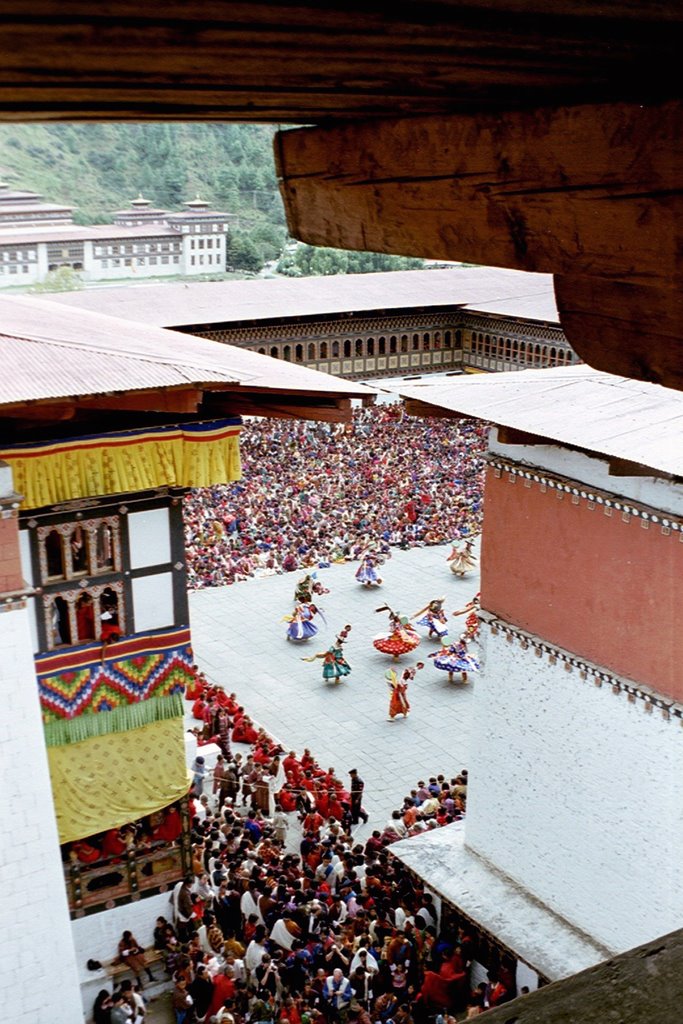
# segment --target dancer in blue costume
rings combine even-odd
[[[284,621],[289,623],[286,634],[286,639],[294,641],[304,641],[310,639],[318,633],[318,629],[313,620],[317,614],[323,617],[321,611],[315,604],[309,603],[296,604],[293,615],[284,617]]]
[[[435,667],[440,670],[448,672],[448,679],[452,682],[455,674],[460,672],[463,684],[467,682],[469,672],[478,671],[480,667],[476,658],[468,654],[466,645],[462,640],[443,647],[441,651],[432,653],[427,656],[433,658]]]
[[[448,634],[447,618],[443,608],[445,597],[431,600],[428,605],[413,615],[412,618],[417,620],[416,624],[428,627],[429,631],[428,638],[430,639],[435,638],[441,640]],[[423,618],[416,618],[421,615]]]
[[[378,575],[377,566],[382,565],[382,559],[376,554],[367,550],[361,557],[360,564],[355,574],[355,578],[363,585],[367,587],[373,587],[380,586],[383,582],[382,578]]]

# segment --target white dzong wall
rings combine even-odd
[[[28,611],[23,600],[5,601],[0,616],[0,691],[3,703],[0,725],[0,869],[3,889],[3,915],[0,933],[0,1005],[6,1021],[49,1021],[53,1024],[78,1024],[82,1019],[80,989],[63,875],[34,664]],[[0,468],[0,497],[11,492],[11,476],[6,465]]]
[[[626,693],[614,694],[610,685],[595,686],[592,675],[582,679],[578,668],[568,672],[559,658],[553,665],[547,654],[538,657],[531,643],[525,650],[516,638],[511,643],[501,629],[496,635],[482,622],[484,670],[476,683],[472,731],[476,762],[469,786],[465,844],[573,925],[613,951],[624,951],[680,927],[683,919],[683,786],[683,730],[678,719],[665,719],[657,708],[647,713],[643,699],[628,700]]]

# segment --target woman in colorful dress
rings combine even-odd
[[[450,568],[453,573],[458,576],[463,577],[466,572],[473,571],[477,565],[477,560],[473,553],[474,540],[466,540],[464,548],[458,549],[455,543],[453,543],[451,552],[447,559],[450,564]]]
[[[377,572],[377,566],[381,564],[381,559],[373,553],[367,551],[362,554],[360,564],[355,574],[355,578],[363,585],[367,587],[380,586],[383,581]]]
[[[418,662],[416,666],[404,669],[399,677],[394,669],[387,670],[385,674],[390,690],[389,720],[393,721],[398,714],[406,718],[410,710],[410,704],[407,697],[408,684],[414,679],[417,670],[424,668],[424,663]]]
[[[443,610],[443,605],[445,598],[441,597],[430,601],[428,605],[413,615],[412,618],[417,620],[416,624],[428,627],[429,631],[428,636],[429,640],[435,638],[441,640],[448,634],[447,619],[445,612]],[[421,615],[423,618],[416,618]]]
[[[480,605],[480,593],[477,593],[474,598],[461,609],[453,612],[453,616],[458,616],[468,613],[465,622],[465,632],[466,642],[477,639],[480,628],[480,623],[478,613]]]
[[[313,619],[321,613],[317,606],[311,603],[297,604],[292,615],[283,617],[289,623],[286,634],[287,640],[296,641],[304,641],[310,639],[318,633],[318,627],[314,624]]]
[[[420,644],[421,638],[409,621],[408,617],[394,611],[386,605],[376,609],[377,612],[388,611],[390,631],[376,635],[373,640],[373,646],[382,653],[389,654],[396,660],[403,654],[410,653]]]
[[[311,657],[301,659],[305,661],[312,662],[318,659],[323,659],[322,674],[323,680],[337,682],[350,674],[351,669],[343,654],[343,645],[352,626],[346,625],[326,652],[321,652]]]
[[[468,653],[465,641],[459,641],[443,647],[441,651],[432,653],[427,656],[434,659],[434,666],[440,670],[448,672],[449,682],[452,682],[456,673],[461,674],[462,682],[467,683],[468,673],[472,671],[478,671],[480,667],[477,659]]]

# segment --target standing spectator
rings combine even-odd
[[[358,774],[358,770],[354,768],[349,771],[351,778],[350,794],[351,798],[351,816],[353,825],[358,824],[360,818],[362,818],[364,823],[367,823],[368,817],[362,806],[362,801],[364,789],[364,782]]]
[[[349,1006],[353,995],[353,990],[349,979],[344,976],[341,968],[335,968],[325,981],[322,992],[324,1000],[328,1010],[329,1019],[336,1024],[346,1024]]]

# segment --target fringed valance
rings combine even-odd
[[[193,677],[193,661],[189,629],[181,628],[139,636],[109,645],[104,660],[102,644],[94,644],[36,657],[35,661],[41,707],[48,746],[67,743],[76,743],[90,737],[137,728],[142,725],[183,714],[182,693]]]
[[[26,508],[38,508],[73,499],[127,493],[167,486],[201,487],[238,480],[241,475],[239,446],[240,418],[218,421],[87,436],[57,441],[26,444],[0,449],[0,459],[11,465],[15,490],[24,496]]]

